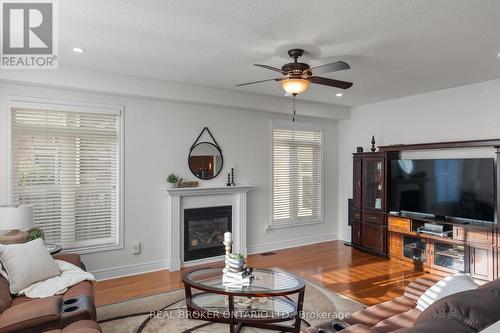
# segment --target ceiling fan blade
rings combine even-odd
[[[287,73],[282,71],[281,69],[267,65],[257,64],[253,64],[256,66],[270,70],[280,73],[284,75],[288,74]]]
[[[310,71],[315,75],[322,74],[339,71],[342,70],[350,69],[350,65],[342,61],[338,61],[336,62],[322,65],[314,67],[308,70]]]
[[[347,89],[351,87],[352,87],[353,83],[351,82],[342,81],[333,79],[315,76],[311,76],[307,80],[312,83],[324,85],[343,89]]]
[[[281,78],[271,78],[273,79],[268,79],[256,81],[250,82],[239,84],[235,85],[238,86],[242,86],[254,84],[263,82],[274,81],[280,81],[283,79]]]

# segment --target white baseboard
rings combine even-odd
[[[329,241],[338,240],[337,236],[334,234],[325,234],[323,235],[313,236],[293,239],[281,241],[272,242],[253,245],[248,246],[248,254],[255,254],[291,248],[314,244]]]
[[[95,278],[99,281],[122,277],[162,270],[172,270],[172,263],[170,263],[166,260],[159,260],[155,261],[118,267],[115,267],[91,271]],[[254,254],[302,246],[329,241],[337,240],[337,236],[333,234],[322,235],[272,242],[248,246],[248,254]],[[211,258],[207,260],[204,260],[205,262],[222,260],[222,258]],[[193,263],[182,264],[183,267],[188,267],[193,265]],[[180,263],[173,263],[175,267],[177,264],[181,267]]]
[[[99,281],[122,277],[134,275],[161,270],[165,270],[169,268],[169,263],[165,260],[159,260],[155,261],[137,264],[118,267],[115,267],[91,271],[95,278]]]

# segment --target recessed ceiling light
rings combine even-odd
[[[341,97],[344,95],[342,93],[338,93],[337,92],[336,97]]]
[[[83,53],[85,50],[83,48],[75,47],[72,49],[75,53]]]

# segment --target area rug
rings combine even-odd
[[[104,333],[147,333],[158,332],[163,333],[183,332],[193,328],[195,333],[228,333],[228,326],[224,324],[215,324],[207,326],[202,325],[207,322],[186,318],[186,308],[183,289],[173,291],[99,307],[97,310],[99,322]],[[330,319],[342,319],[363,308],[364,305],[348,298],[311,284],[307,282],[304,304],[302,327],[313,326]],[[260,329],[245,327],[241,331],[245,333],[268,332]]]

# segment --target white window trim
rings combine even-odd
[[[325,132],[323,127],[317,124],[304,122],[293,122],[281,120],[271,120],[270,133],[270,222],[268,225],[268,230],[290,228],[296,227],[317,225],[325,223],[325,150]],[[321,132],[321,178],[321,206],[320,219],[315,222],[291,223],[275,224],[273,218],[274,194],[274,167],[273,163],[274,159],[274,128],[296,129],[311,130]]]
[[[124,124],[125,110],[124,106],[116,105],[84,102],[70,101],[33,97],[6,95],[6,106],[0,112],[0,122],[3,123],[4,135],[2,138],[4,155],[2,168],[4,169],[2,190],[7,205],[12,203],[12,183],[11,174],[12,170],[11,133],[11,112],[12,108],[32,108],[58,110],[70,112],[75,112],[102,113],[119,115],[119,170],[118,193],[119,201],[117,233],[118,237],[117,244],[88,246],[80,248],[72,248],[67,252],[82,254],[109,251],[124,249],[124,228],[125,224],[124,203],[124,161]]]

